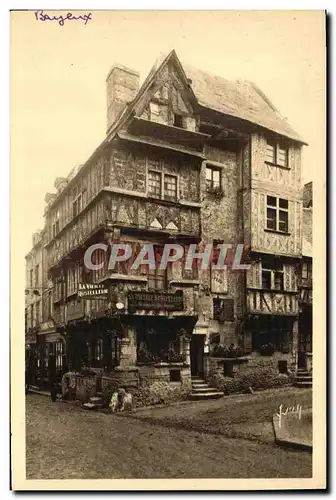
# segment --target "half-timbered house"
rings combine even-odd
[[[182,64],[174,51],[165,56],[160,57],[140,87],[138,72],[118,65],[113,66],[107,77],[107,136],[87,161],[64,178],[56,179],[56,193],[46,195],[47,264],[49,277],[53,280],[53,320],[66,341],[66,355],[69,368],[79,371],[85,367],[104,373],[106,378],[116,378],[138,384],[143,378],[181,384],[182,389],[190,390],[190,375],[203,375],[204,357],[214,336],[224,345],[239,344],[245,353],[259,350],[263,344],[271,342],[281,352],[295,354],[297,350],[298,310],[297,266],[302,254],[301,140],[266,97],[253,83],[242,81],[231,82]],[[252,266],[247,270],[185,269],[182,262],[175,262],[165,272],[141,268],[135,271],[122,264],[112,270],[108,268],[108,257],[104,251],[97,251],[94,258],[98,270],[88,270],[84,264],[84,253],[91,244],[117,242],[130,244],[136,253],[140,245],[152,243],[160,250],[165,243],[208,243],[245,244],[251,248]],[[108,290],[107,298],[81,298],[78,294],[79,284],[103,284]]]

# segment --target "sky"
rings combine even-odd
[[[11,193],[13,218],[20,221],[16,234],[23,256],[31,249],[33,231],[43,227],[44,196],[48,192],[53,192],[55,177],[67,176],[74,166],[84,163],[106,135],[106,99],[105,80],[109,70],[115,62],[139,71],[143,82],[159,53],[175,49],[180,60],[228,79],[246,79],[254,81],[263,91],[309,146],[304,148],[303,161],[303,182],[312,180],[324,166],[325,156],[324,130],[325,124],[325,75],[324,18],[322,12],[314,11],[101,11],[92,11],[91,20],[85,25],[82,20],[68,21],[62,27],[55,21],[37,21],[33,12],[11,12]],[[61,12],[44,11],[50,15]]]

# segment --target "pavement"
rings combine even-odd
[[[275,445],[270,415],[274,414],[278,404],[294,404],[294,400],[303,405],[308,405],[311,400],[311,391],[288,388],[249,395],[226,397],[216,401],[190,403],[160,408],[138,410],[129,414],[119,415],[85,411],[80,407],[32,394],[26,395],[26,465],[27,479],[91,479],[144,478],[289,478],[312,477],[312,456],[307,452],[282,448]],[[187,422],[194,420],[196,427],[187,428],[182,419],[183,415]]]

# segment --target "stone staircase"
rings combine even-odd
[[[103,408],[103,400],[102,396],[98,393],[97,396],[93,397],[90,398],[89,402],[83,404],[83,407],[89,410],[97,410]]]
[[[308,370],[302,369],[298,369],[296,373],[295,379],[294,382],[294,386],[301,388],[312,388],[312,374],[307,371]]]
[[[189,395],[190,400],[198,401],[212,399],[217,399],[223,397],[224,393],[217,390],[217,389],[209,387],[209,385],[202,379],[198,377],[192,377],[192,391]]]

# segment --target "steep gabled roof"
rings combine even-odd
[[[249,81],[231,81],[198,69],[192,67],[187,64],[181,63],[187,77],[192,81],[191,86],[200,105],[218,112],[244,120],[294,140],[304,143],[300,137],[280,114],[276,108],[260,89],[253,83]]]

